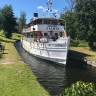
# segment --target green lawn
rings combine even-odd
[[[16,64],[18,63],[14,63],[12,64],[4,65],[0,65],[0,96],[49,96],[49,95],[44,89],[38,82],[36,78],[27,66],[23,63],[22,64],[20,63]]]
[[[14,33],[12,37],[12,39],[8,39],[4,36],[3,32],[0,32],[0,41],[5,47],[4,53],[0,51],[0,96],[50,96],[48,92],[40,85],[33,73],[27,65],[26,67],[26,64],[22,62],[20,62],[22,59],[19,55],[15,47],[14,48],[14,44],[16,40],[20,40],[21,35],[19,34]]]

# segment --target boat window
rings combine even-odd
[[[54,25],[57,25],[58,23],[58,21],[56,20],[54,20]]]
[[[42,24],[42,20],[40,19],[38,19],[37,22],[37,24]]]
[[[56,20],[48,20],[48,24],[52,24],[57,25],[58,23],[58,21]]]
[[[36,21],[37,20],[33,21],[33,24],[36,25]]]
[[[46,19],[41,22],[44,24],[48,24],[48,21]]]
[[[48,35],[48,33],[44,33],[44,36],[47,37]]]
[[[48,24],[54,24],[54,21],[52,20],[48,20]]]
[[[54,21],[52,20],[51,19],[50,24],[54,24]]]

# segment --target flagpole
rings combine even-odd
[[[49,16],[49,4],[50,0],[48,0],[48,18]]]
[[[50,10],[52,5],[53,4],[49,1],[51,0],[48,0],[47,7],[48,5],[48,8],[46,12],[47,12],[49,18],[49,12],[53,10]]]

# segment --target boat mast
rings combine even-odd
[[[49,12],[53,11],[51,10],[52,4],[50,1],[51,0],[48,0],[47,7],[48,5],[48,11],[47,9],[48,16],[49,18]]]

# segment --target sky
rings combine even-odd
[[[33,18],[33,13],[38,13],[38,16],[41,17],[42,17],[44,13],[47,18],[46,12],[45,12],[47,8],[47,4],[46,4],[48,0],[0,0],[0,8],[2,8],[6,5],[11,5],[12,6],[15,17],[19,18],[20,16],[20,12],[23,11],[27,14],[26,15],[27,23],[29,23],[31,18]],[[50,0],[51,3],[52,1],[52,8],[53,12],[57,12],[56,13],[59,18],[61,12],[63,12],[63,8],[66,6],[68,6],[68,2],[67,4],[66,0]]]

